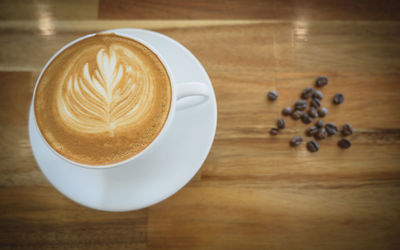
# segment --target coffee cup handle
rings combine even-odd
[[[176,104],[177,102],[176,107],[177,110],[181,110],[199,105],[205,102],[209,99],[210,93],[209,87],[206,83],[198,82],[186,82],[184,83],[178,83],[176,88],[177,92],[176,99],[177,97]]]

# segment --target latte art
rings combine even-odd
[[[142,67],[143,62],[137,57],[126,47],[112,45],[108,49],[102,48],[98,50],[95,65],[89,65],[89,62],[77,61],[77,68],[82,68],[82,72],[67,72],[60,85],[60,90],[58,91],[57,104],[58,110],[66,125],[75,130],[88,133],[97,133],[107,131],[113,136],[115,128],[131,124],[140,119],[145,115],[150,103],[152,96],[152,79],[150,73],[146,69]]]
[[[92,36],[81,40],[68,47],[56,56],[41,75],[35,91],[34,102],[34,111],[36,122],[41,133],[49,146],[62,156],[75,162],[87,165],[106,165],[120,162],[129,159],[142,151],[152,143],[161,131],[168,117],[171,104],[171,83],[166,69],[156,54],[142,44],[134,40],[113,34],[103,34]]]

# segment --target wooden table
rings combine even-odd
[[[130,1],[95,0],[86,1],[2,0],[0,6],[0,248],[111,249],[400,249],[400,3],[394,0],[319,1],[315,0],[183,1],[176,0]],[[50,56],[66,43],[85,34],[116,27],[131,27],[155,30],[176,39],[193,52],[205,67],[213,83],[217,97],[219,121],[214,144],[208,158],[199,172],[188,185],[167,200],[146,209],[122,213],[99,212],[78,205],[63,196],[50,185],[38,168],[31,151],[27,127],[28,110],[35,81],[39,72]],[[323,105],[329,108],[330,114],[325,120],[341,125],[349,121],[356,129],[351,139],[353,145],[348,151],[337,148],[338,136],[324,140],[318,153],[309,153],[303,144],[296,149],[290,148],[288,142],[291,137],[302,134],[306,126],[299,121],[287,120],[287,127],[280,136],[272,137],[267,133],[280,116],[280,110],[297,99],[302,88],[312,85],[318,75],[328,75],[330,84],[324,89]],[[335,107],[329,103],[336,92],[343,92],[347,101]],[[270,89],[278,90],[280,97],[275,103],[267,102],[265,96]]]

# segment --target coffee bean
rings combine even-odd
[[[319,120],[315,125],[316,127],[321,128],[322,128],[324,124],[322,120]]]
[[[290,145],[293,147],[295,147],[301,144],[303,140],[302,137],[298,136],[293,137],[290,141]]]
[[[303,113],[305,114],[301,115],[301,120],[304,122],[302,123],[308,124],[312,122],[312,117],[307,113]]]
[[[277,92],[275,91],[269,91],[268,95],[267,96],[270,101],[275,101],[278,97],[279,96]]]
[[[344,136],[348,136],[353,134],[354,130],[352,126],[349,124],[344,124],[342,128],[342,133]]]
[[[311,152],[317,152],[319,149],[319,144],[315,141],[309,141],[307,144],[307,149]]]
[[[323,93],[319,90],[315,90],[312,97],[317,99],[321,99],[319,100],[323,99]]]
[[[325,117],[328,113],[328,109],[324,107],[320,109],[319,108],[318,113],[319,117]]]
[[[338,142],[339,147],[344,148],[342,149],[347,149],[351,147],[351,142],[348,140],[344,138]]]
[[[317,78],[316,81],[316,86],[319,87],[323,87],[327,85],[328,83],[328,78],[325,76],[321,76]]]
[[[313,100],[312,98],[311,105],[311,106],[317,109],[321,106],[321,102],[320,99],[314,98]]]
[[[313,118],[317,118],[318,116],[318,110],[313,107],[311,107],[308,112],[309,115]]]
[[[289,107],[287,107],[282,110],[282,115],[287,116],[291,114],[292,113],[292,109]]]
[[[304,100],[298,100],[295,104],[295,110],[300,110],[302,111],[308,108],[306,107],[308,106],[306,101]]]
[[[306,135],[309,136],[313,136],[318,133],[319,129],[315,126],[311,126],[313,127],[309,127],[306,131]]]
[[[270,134],[272,135],[276,135],[280,133],[278,132],[280,132],[278,128],[273,128],[270,130]]]
[[[285,120],[281,118],[281,120],[280,118],[277,122],[277,125],[279,129],[282,129],[286,127],[286,123]]]
[[[327,130],[328,135],[334,135],[336,134],[338,130],[337,126],[333,123],[329,122],[331,123],[327,123],[325,126],[326,132]]]
[[[325,128],[319,128],[318,132],[315,134],[315,138],[319,140],[325,139],[328,135]]]
[[[298,120],[301,116],[302,115],[301,111],[297,110],[298,111],[294,111],[291,115],[293,119]]]
[[[345,99],[343,94],[339,93],[335,95],[333,99],[333,103],[336,104],[340,104],[344,102],[344,98]]]
[[[312,87],[308,87],[304,89],[301,95],[302,99],[307,99],[311,97],[312,96],[313,96],[314,91]]]

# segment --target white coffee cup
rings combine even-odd
[[[176,111],[189,108],[200,105],[208,100],[210,95],[210,91],[206,83],[198,82],[187,82],[179,83],[175,82],[174,78],[167,61],[163,57],[156,49],[145,41],[136,37],[124,33],[112,32],[114,34],[134,40],[142,44],[156,54],[164,66],[168,74],[170,80],[172,96],[171,97],[171,104],[167,119],[163,127],[156,138],[141,152],[126,160],[112,164],[102,165],[88,165],[76,162],[64,157],[51,147],[39,130],[40,137],[44,141],[46,146],[56,155],[67,162],[73,165],[93,169],[104,169],[126,165],[133,164],[135,160],[146,155],[150,155],[153,149],[157,147],[163,139],[168,133],[169,129],[172,125]],[[34,105],[34,100],[37,87],[44,72],[49,65],[61,52],[78,42],[85,39],[96,35],[96,33],[83,36],[69,43],[62,48],[51,57],[42,70],[36,82],[32,100],[32,105]],[[34,121],[37,127],[36,115],[33,108]],[[111,33],[109,32],[99,32],[102,33]]]

